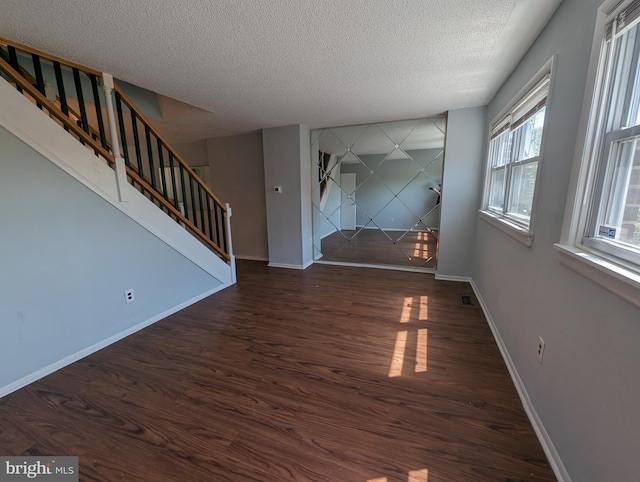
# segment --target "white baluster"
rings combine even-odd
[[[232,239],[231,232],[231,221],[232,211],[229,203],[225,203],[225,209],[226,207],[225,216],[226,229],[227,237],[227,241],[228,253],[230,257],[231,279],[232,284],[235,284],[237,280],[236,271],[236,264],[235,257],[233,253]]]
[[[119,201],[123,202],[127,200],[126,195],[128,184],[125,162],[121,152],[114,111],[112,94],[114,86],[113,75],[102,73],[102,86],[104,90],[110,137],[111,148],[115,161],[116,180],[118,189]]]
[[[178,204],[180,212],[182,216],[185,216],[185,207],[184,202],[179,202]],[[180,221],[179,225],[180,224],[182,228],[185,228],[185,223],[181,221]]]

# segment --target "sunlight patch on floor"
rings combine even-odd
[[[420,469],[422,470],[409,471],[407,482],[428,482],[428,469]],[[380,478],[369,479],[365,482],[388,482],[388,477],[378,477]]]
[[[416,360],[415,373],[427,372],[427,335],[428,331],[425,327],[424,329],[418,329],[418,334],[416,352]]]
[[[417,241],[414,246],[414,250],[413,254],[414,258],[420,258],[425,260],[429,260],[433,257],[430,253],[430,249],[431,245],[429,242],[429,238],[428,233],[417,233]]]
[[[405,323],[409,322],[411,314],[413,298],[411,297],[406,297],[405,296],[401,315],[400,322],[401,323]]]
[[[426,469],[423,469],[415,471],[410,471],[409,474],[408,482],[428,482],[428,470]]]
[[[420,299],[420,307],[418,320],[427,320],[428,318],[428,297],[426,296],[421,296]]]
[[[388,377],[398,377],[402,375],[405,357],[407,350],[407,341],[409,337],[409,331],[405,330],[401,330],[396,333],[396,338],[390,365]],[[428,295],[416,297],[406,297],[403,299],[399,323],[406,324],[411,321],[414,306],[418,307],[418,321],[424,321],[428,320]],[[424,328],[417,329],[417,335],[415,349],[415,373],[422,373],[427,371],[427,360],[428,330]],[[412,335],[411,340],[414,339]]]
[[[397,377],[402,375],[402,371],[405,353],[408,331],[399,331],[396,336],[396,340],[395,344],[388,376],[391,377]]]

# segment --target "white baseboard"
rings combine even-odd
[[[270,267],[291,269],[304,270],[306,269],[313,264],[313,260],[309,261],[303,265],[298,265],[281,263],[277,263],[269,262],[268,265]]]
[[[235,255],[236,259],[242,260],[259,261],[267,262],[268,261],[268,257],[259,256],[241,255]]]
[[[343,266],[365,268],[369,268],[400,271],[423,273],[430,274],[434,274],[435,270],[431,268],[426,268],[414,267],[395,265],[382,265],[362,263],[356,263],[333,261],[327,261],[316,259],[313,263],[327,265]]]
[[[472,283],[472,278],[470,277],[459,276],[440,274],[436,273],[435,275],[435,279],[439,280],[448,281],[463,282]]]
[[[476,297],[478,299],[488,323],[519,396],[525,411],[543,449],[548,459],[554,473],[559,482],[571,482],[571,478],[568,473],[543,423],[533,405],[523,382],[510,355],[493,319],[483,298],[474,280],[472,278],[470,282]]]
[[[0,398],[4,397],[42,378],[98,351],[171,315],[227,287],[224,285],[220,285],[178,305],[177,305],[142,322],[105,339],[49,365],[4,386],[0,388]]]

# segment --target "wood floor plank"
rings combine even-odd
[[[435,268],[437,255],[438,243],[435,233],[414,231],[387,231],[380,229],[339,230],[323,238],[320,247],[323,255],[322,260],[357,263],[406,266],[428,268]]]
[[[79,455],[81,481],[193,481],[436,482],[521,480],[538,482],[555,480],[521,404],[476,298],[468,284],[438,281],[428,274],[316,265],[304,271],[268,268],[264,262],[238,262],[238,284],[206,299],[0,400],[0,452],[9,455]],[[472,305],[462,305],[461,296],[469,296]]]

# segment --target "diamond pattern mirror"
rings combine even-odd
[[[433,118],[323,129],[312,131],[312,145],[314,258],[321,261],[410,267],[431,270],[436,269],[440,211],[440,192],[442,180],[446,117]]]

